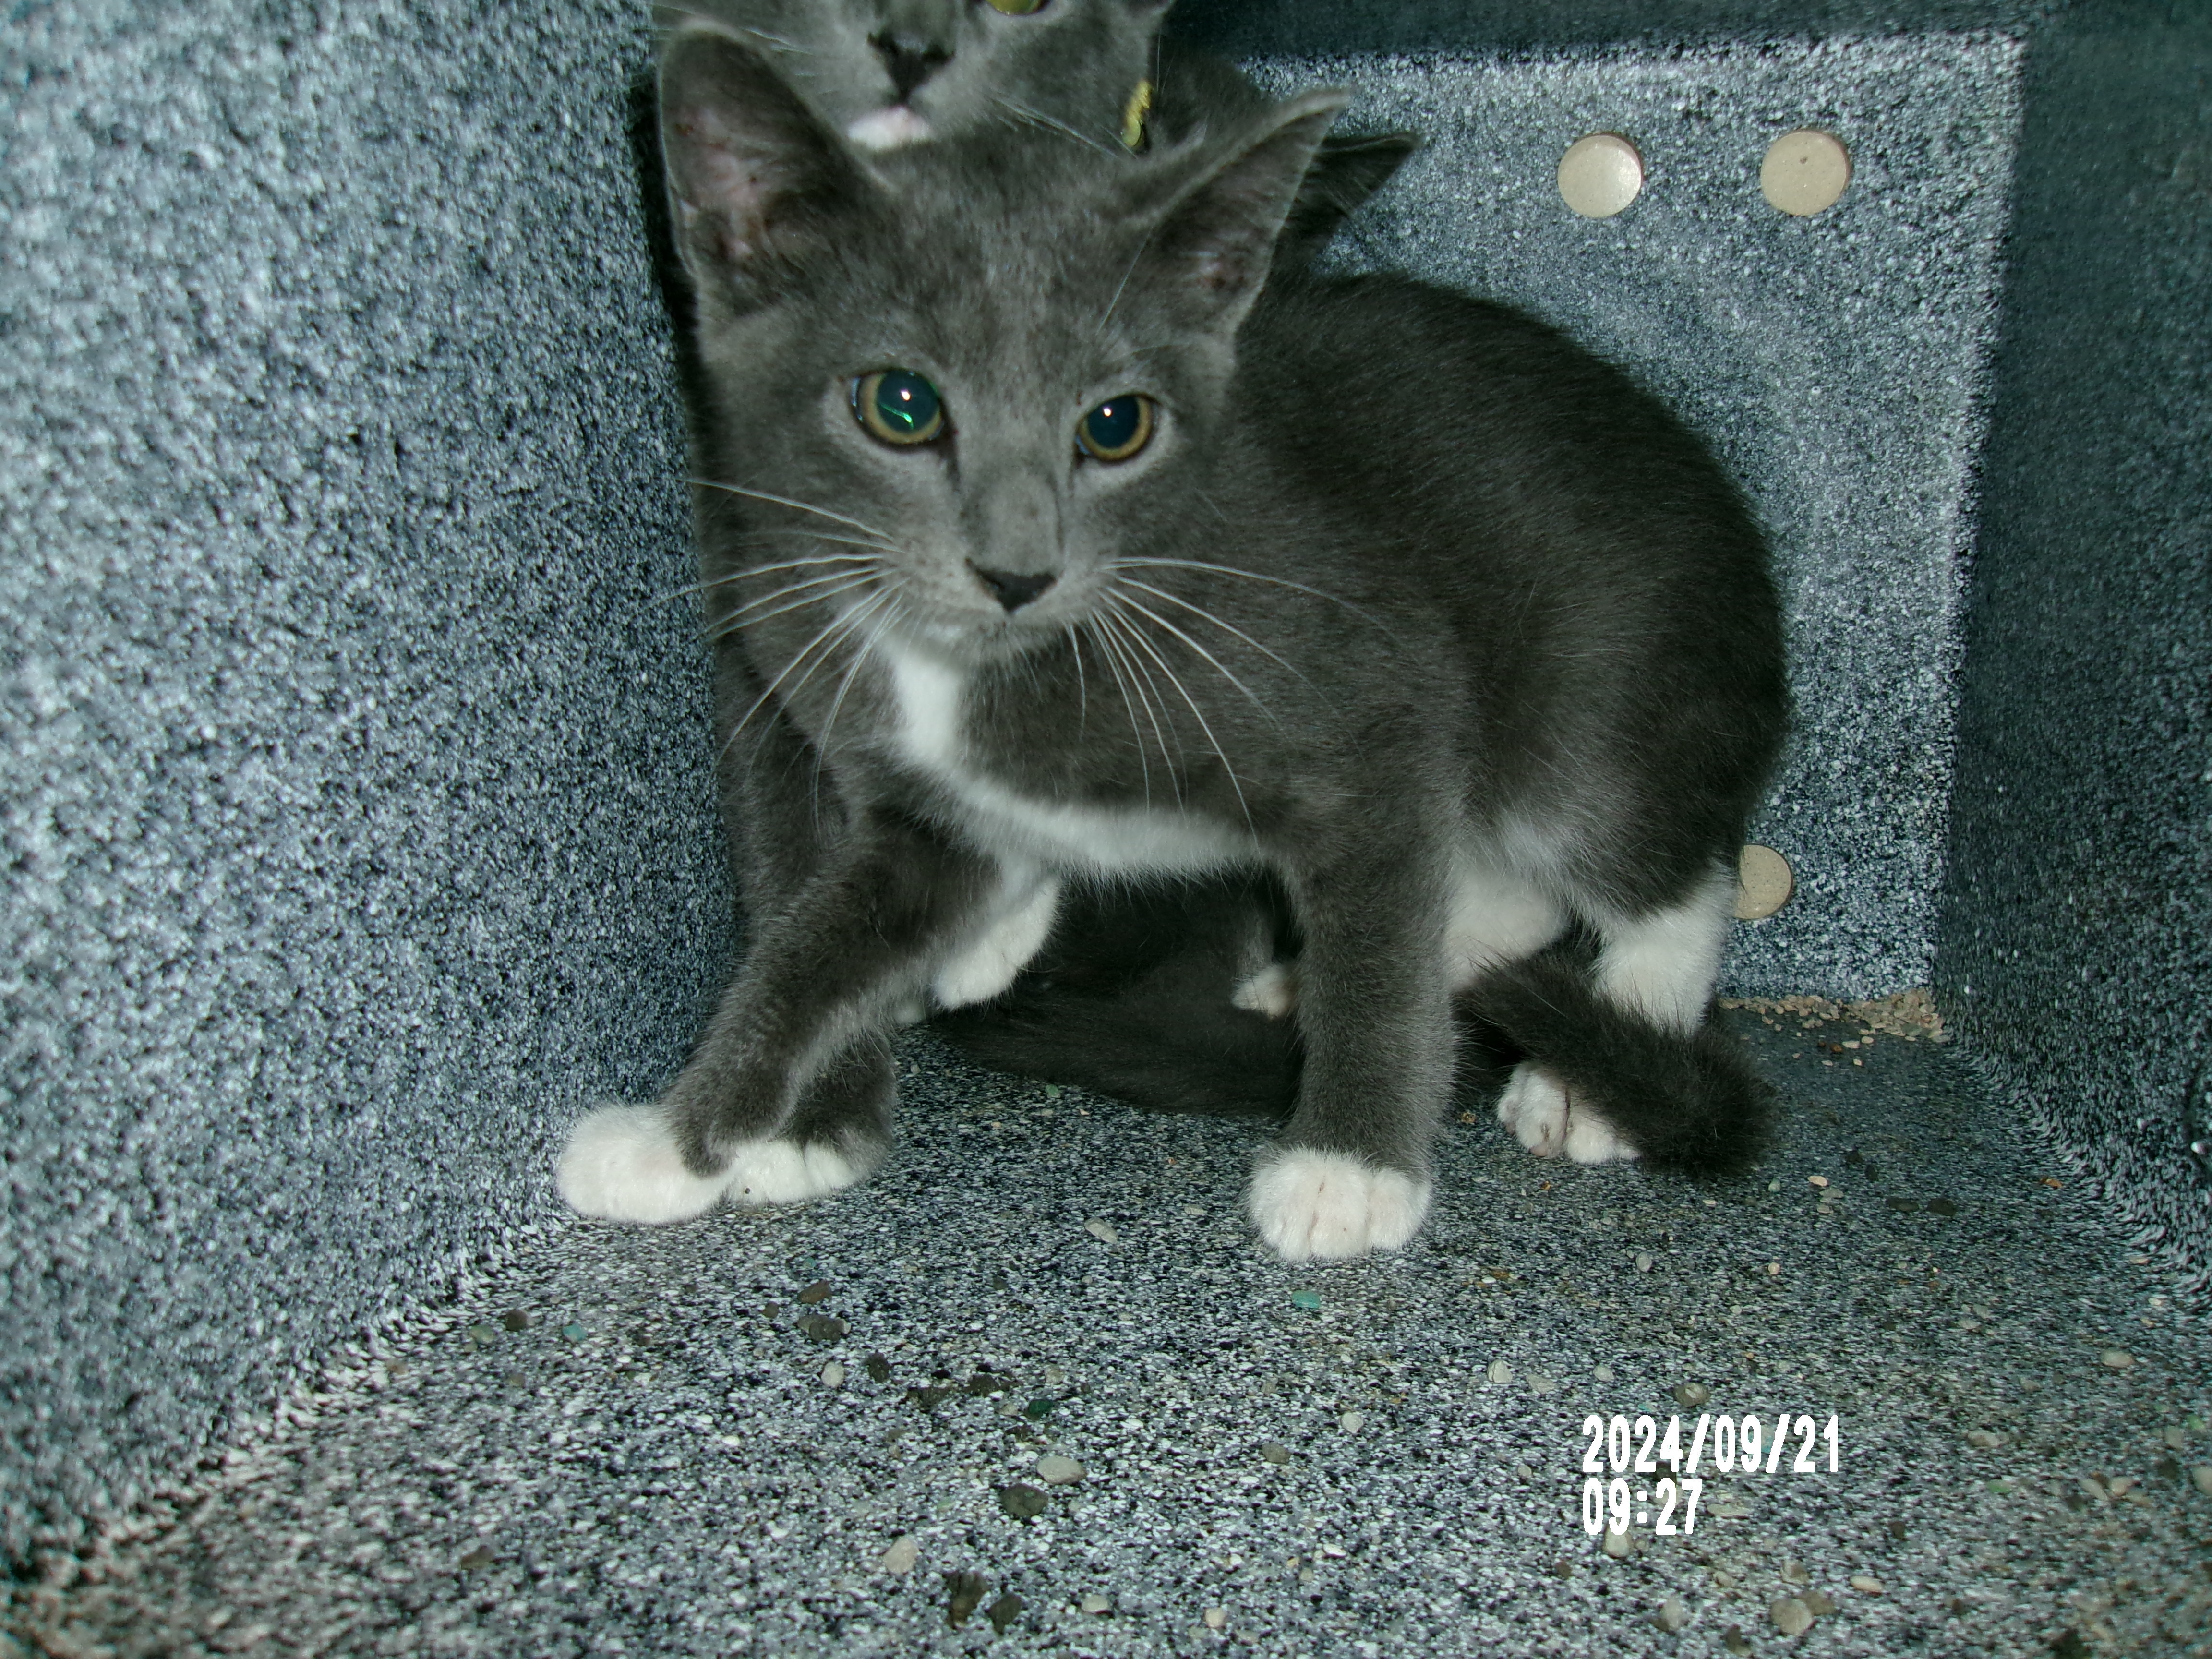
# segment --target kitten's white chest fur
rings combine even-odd
[[[895,644],[884,647],[900,719],[899,745],[908,761],[948,790],[959,804],[969,831],[993,854],[1060,871],[1117,874],[1199,872],[1252,860],[1256,851],[1249,837],[1215,821],[1169,807],[1109,808],[1050,801],[1026,795],[980,772],[969,763],[964,732],[967,675],[963,670],[927,653]]]

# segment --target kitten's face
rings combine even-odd
[[[796,105],[757,58],[716,41],[670,59],[663,86],[669,167],[684,253],[700,294],[699,344],[715,398],[711,475],[754,494],[741,514],[747,533],[722,556],[738,570],[780,565],[732,584],[748,602],[798,580],[819,583],[753,613],[771,656],[842,617],[971,664],[1022,654],[1127,607],[1163,606],[1140,561],[1185,549],[1218,449],[1238,324],[1264,278],[1274,235],[1338,100],[1293,103],[1238,143],[1138,159],[1067,142],[1014,145],[984,138],[861,160]]]
[[[763,52],[820,118],[860,148],[879,150],[957,135],[987,125],[1063,125],[1097,143],[1120,143],[1131,101],[1148,70],[1165,0],[671,0],[658,10],[664,28],[717,27]]]

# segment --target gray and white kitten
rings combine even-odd
[[[684,1070],[656,1105],[602,1109],[574,1127],[557,1173],[576,1209],[614,1219],[672,1222],[723,1201],[792,1202],[858,1182],[889,1148],[891,1029],[921,995],[949,1006],[997,995],[1046,939],[1069,888],[1249,870],[1285,894],[1298,943],[1297,1104],[1248,1197],[1260,1236],[1283,1257],[1342,1256],[1406,1243],[1431,1202],[1430,1151],[1453,1080],[1455,992],[1495,984],[1541,1006],[1503,1107],[1525,1143],[1589,1162],[1643,1155],[1700,1168],[1738,1160],[1758,1131],[1758,1094],[1701,1031],[1730,915],[1733,860],[1787,715],[1778,610],[1762,542],[1736,491],[1694,437],[1623,377],[1536,321],[1395,276],[1323,281],[1273,267],[1275,245],[1341,98],[1315,94],[1146,157],[981,137],[864,155],[744,46],[696,31],[672,40],[660,82],[668,179],[696,303],[698,534],[717,621],[720,710],[734,830],[747,837],[754,921],[747,955]],[[1659,1057],[1659,1087],[1613,1087],[1638,1054]]]

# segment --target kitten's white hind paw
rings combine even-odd
[[[1572,1162],[1587,1164],[1634,1160],[1639,1154],[1602,1117],[1587,1105],[1574,1104],[1563,1085],[1531,1063],[1522,1062],[1516,1069],[1498,1102],[1498,1115],[1522,1146],[1540,1158],[1565,1154]]]
[[[1294,966],[1280,961],[1267,963],[1243,981],[1232,994],[1232,1005],[1275,1019],[1287,1017],[1297,1009],[1297,988]]]
[[[931,993],[939,1006],[949,1011],[988,1000],[1006,991],[1043,946],[1055,919],[1062,885],[1056,878],[1043,881],[1017,906],[994,921],[982,935],[939,967],[932,981]]]
[[[854,1184],[872,1171],[880,1157],[862,1160],[823,1143],[800,1144],[786,1139],[742,1146],[735,1153],[721,1188],[736,1202],[749,1206],[794,1204],[836,1192]]]
[[[699,1176],[685,1168],[665,1113],[658,1107],[616,1105],[596,1109],[574,1126],[556,1164],[556,1182],[562,1197],[581,1214],[616,1220],[660,1225],[693,1218],[714,1206],[726,1188],[726,1176]]]
[[[1270,1158],[1255,1173],[1249,1195],[1249,1213],[1265,1243],[1286,1261],[1346,1257],[1404,1245],[1418,1230],[1429,1207],[1432,1185],[1390,1169],[1376,1167],[1343,1155],[1299,1149]]]

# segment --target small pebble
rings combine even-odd
[[[1638,1272],[1650,1272],[1654,1265],[1654,1258],[1650,1253],[1639,1253],[1635,1258],[1635,1267]]]
[[[1092,1614],[1103,1614],[1110,1610],[1111,1603],[1106,1596],[1096,1592],[1088,1592],[1082,1596],[1079,1604],[1081,1611]]]
[[[1205,1216],[1206,1211],[1203,1206],[1196,1204],[1185,1204],[1183,1207],[1183,1213],[1188,1217],[1197,1218]]]
[[[1086,1221],[1085,1224],[1085,1231],[1103,1243],[1110,1246],[1120,1243],[1120,1236],[1112,1224],[1103,1218],[1094,1218]]]
[[[580,1323],[573,1322],[561,1327],[561,1336],[570,1340],[581,1340],[586,1334],[586,1327]]]
[[[831,1293],[831,1285],[826,1280],[817,1280],[807,1285],[798,1293],[797,1300],[800,1304],[811,1306],[817,1304],[827,1298]]]
[[[918,1562],[919,1547],[915,1535],[909,1534],[897,1537],[883,1553],[878,1562],[878,1570],[890,1574],[903,1575],[911,1572]]]
[[[956,1628],[962,1626],[981,1603],[985,1586],[981,1575],[971,1571],[945,1572],[943,1576],[949,1594],[946,1616],[947,1625]]]
[[[1557,1386],[1556,1380],[1548,1375],[1532,1371],[1527,1377],[1528,1386],[1533,1393],[1541,1395],[1553,1391]]]
[[[1836,1611],[1836,1603],[1826,1593],[1817,1589],[1807,1589],[1800,1597],[1810,1613],[1816,1617],[1832,1616]]]
[[[1866,1575],[1852,1575],[1849,1581],[1850,1587],[1863,1594],[1875,1595],[1884,1595],[1886,1587],[1880,1579]]]
[[[848,1334],[848,1327],[846,1321],[836,1317],[810,1313],[800,1316],[796,1322],[797,1328],[811,1340],[819,1343],[829,1343],[841,1339]]]
[[[1655,1614],[1656,1621],[1662,1630],[1671,1633],[1680,1632],[1690,1623],[1690,1613],[1686,1604],[1679,1595],[1669,1595],[1661,1604]]]
[[[2126,1351],[2116,1349],[2106,1349],[2100,1355],[2100,1361],[2105,1366],[2118,1370],[2131,1368],[2136,1363],[2135,1358]]]
[[[480,1571],[491,1565],[495,1559],[492,1552],[484,1545],[478,1545],[460,1557],[457,1564],[460,1570],[466,1571]]]
[[[2212,1497],[2212,1464],[2200,1464],[2192,1467],[2190,1471],[2191,1480],[2199,1492]]]
[[[1367,1419],[1364,1413],[1356,1409],[1344,1412],[1340,1418],[1340,1426],[1346,1433],[1356,1433],[1364,1426]]]
[[[2180,1426],[2169,1425],[2162,1430],[2162,1437],[2166,1445],[2172,1449],[2179,1450],[2186,1449],[2188,1437],[2186,1432]]]
[[[1048,1505],[1047,1495],[1038,1489],[1020,1483],[1000,1488],[997,1496],[1000,1507],[1007,1516],[1019,1522],[1028,1522],[1042,1514]]]
[[[1036,1474],[1048,1485],[1069,1485],[1083,1480],[1087,1472],[1084,1465],[1073,1458],[1057,1454],[1048,1454],[1039,1458],[1036,1466]]]
[[[518,1332],[527,1328],[531,1322],[529,1315],[524,1310],[514,1310],[501,1315],[500,1323],[509,1332]]]
[[[821,1374],[821,1380],[826,1385],[833,1388],[842,1386],[848,1375],[846,1369],[842,1364],[834,1361],[825,1365]]]
[[[1767,1185],[1767,1190],[1771,1192],[1779,1192],[1781,1188],[1781,1183],[1778,1178],[1771,1180]]]
[[[1785,1636],[1795,1637],[1809,1628],[1813,1622],[1813,1614],[1803,1601],[1794,1596],[1776,1601],[1770,1607],[1770,1618],[1777,1628]]]
[[[1926,1207],[1931,1212],[1940,1216],[1951,1217],[1959,1214],[1959,1206],[1952,1200],[1939,1197],[1929,1200]]]
[[[1784,1581],[1794,1586],[1803,1586],[1810,1583],[1810,1574],[1799,1561],[1787,1559],[1780,1568],[1779,1574]]]
[[[891,1368],[886,1358],[878,1352],[869,1356],[863,1364],[863,1369],[871,1380],[879,1383],[888,1381],[891,1373]]]
[[[1615,1380],[1615,1372],[1610,1365],[1601,1364],[1595,1368],[1594,1376],[1597,1381],[1609,1382]]]
[[[1309,1311],[1318,1310],[1322,1305],[1322,1299],[1318,1292],[1309,1289],[1293,1291],[1291,1299],[1295,1307]]]
[[[1291,1455],[1288,1448],[1277,1442],[1269,1441],[1261,1443],[1260,1449],[1261,1455],[1268,1462],[1279,1465],[1287,1465],[1291,1460]]]
[[[996,1633],[1002,1635],[1024,1609],[1026,1605],[1018,1595],[1008,1591],[986,1609],[986,1614]]]
[[[472,1346],[486,1347],[497,1340],[501,1334],[497,1327],[489,1323],[479,1322],[470,1325],[465,1330]]]
[[[1966,1437],[1971,1445],[1978,1449],[1993,1449],[2004,1445],[2005,1437],[2002,1434],[1985,1430],[1977,1430],[1970,1431]]]
[[[1766,1266],[1766,1272],[1771,1276],[1778,1275],[1782,1269],[1779,1261],[1770,1261]]]
[[[1734,1655],[1743,1655],[1752,1651],[1752,1645],[1738,1626],[1730,1625],[1723,1634],[1723,1644],[1726,1650]]]
[[[1614,1531],[1609,1528],[1604,1532],[1601,1547],[1606,1556],[1617,1559],[1625,1559],[1635,1553],[1636,1543],[1632,1534],[1627,1531]]]
[[[1023,1414],[1033,1421],[1041,1422],[1049,1416],[1056,1403],[1048,1398],[1040,1397],[1030,1400],[1023,1409]]]
[[[1217,1631],[1224,1629],[1227,1624],[1228,1613],[1225,1608],[1218,1607],[1205,1608],[1200,1618],[1206,1628]]]
[[[1824,1176],[1816,1175],[1808,1177],[1808,1183],[1817,1188],[1826,1188],[1830,1183],[1828,1178]]]
[[[1676,1387],[1673,1391],[1674,1399],[1685,1409],[1696,1410],[1708,1403],[1712,1396],[1709,1387],[1695,1382],[1688,1382]]]
[[[1513,1368],[1506,1362],[1501,1359],[1492,1361],[1486,1369],[1486,1375],[1489,1382],[1494,1384],[1506,1384],[1512,1381],[1514,1375]]]

